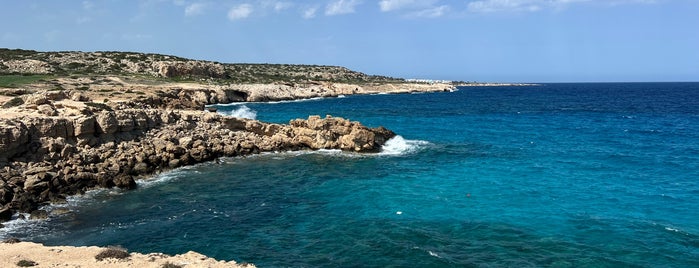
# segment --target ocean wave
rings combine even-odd
[[[48,230],[47,220],[29,220],[29,213],[16,213],[11,220],[3,223],[4,227],[0,228],[0,239],[4,240],[8,238],[19,238],[21,239],[27,236],[31,237],[35,234],[39,234]]]
[[[137,187],[143,189],[147,188],[164,183],[174,180],[180,177],[181,172],[182,168],[177,170],[172,170],[150,178],[139,180],[136,181]]]
[[[418,150],[422,147],[429,144],[429,142],[420,140],[407,140],[399,135],[392,138],[386,142],[383,146],[381,151],[379,155],[395,156],[407,154],[412,153]]]
[[[302,102],[311,101],[322,100],[326,98],[324,97],[312,97],[314,98],[296,99],[290,100],[268,101],[261,101],[241,102],[237,102],[222,104],[214,104],[208,105],[205,107],[220,107],[237,106],[241,106],[247,104],[276,104],[289,103]]]
[[[257,112],[244,105],[240,105],[237,109],[230,111],[221,111],[220,113],[224,115],[236,117],[241,118],[251,119],[255,120],[257,116]]]

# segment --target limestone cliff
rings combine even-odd
[[[238,156],[262,152],[311,149],[339,149],[358,152],[374,152],[380,150],[380,146],[395,134],[383,128],[371,129],[345,119],[328,117],[323,119],[317,116],[291,121],[289,125],[271,124],[251,120],[228,117],[213,113],[188,111],[138,110],[103,111],[91,116],[40,118],[0,119],[0,211],[16,210],[28,212],[34,210],[40,203],[63,200],[67,195],[79,193],[93,187],[112,187],[131,188],[135,187],[134,179],[163,170],[210,160],[224,156]]]
[[[32,110],[25,106],[45,106],[60,116],[49,116],[38,111],[17,116],[0,118],[0,220],[6,220],[16,211],[32,212],[42,203],[62,201],[66,196],[79,193],[94,187],[111,187],[134,188],[136,179],[164,170],[206,161],[225,156],[239,156],[264,152],[311,149],[338,149],[357,152],[376,152],[394,133],[384,128],[369,129],[359,123],[340,118],[312,116],[307,119],[292,120],[289,124],[271,124],[258,121],[231,117],[205,111],[153,109],[121,109],[113,110],[91,107],[81,102],[67,101],[41,94],[27,98],[27,103],[10,111]]]

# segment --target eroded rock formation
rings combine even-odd
[[[384,128],[370,129],[358,123],[341,118],[312,116],[307,119],[292,120],[289,124],[271,124],[253,120],[230,117],[208,112],[149,109],[144,110],[129,109],[114,111],[103,111],[92,114],[69,117],[25,117],[0,120],[0,219],[7,220],[13,211],[31,212],[43,203],[63,200],[66,196],[79,193],[94,187],[111,187],[134,188],[136,179],[159,171],[211,160],[224,156],[238,156],[262,152],[310,149],[339,149],[357,152],[374,152],[380,150],[380,146],[396,134]]]

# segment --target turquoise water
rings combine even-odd
[[[219,107],[223,113],[243,112],[264,121],[283,122],[313,114],[341,116],[373,126],[383,125],[405,138],[391,146],[392,153],[361,155],[328,151],[313,153],[283,153],[228,159],[181,169],[161,175],[132,191],[97,191],[68,203],[76,212],[41,223],[14,222],[0,234],[51,244],[90,245],[121,245],[132,251],[178,253],[194,250],[213,257],[254,263],[261,267],[344,267],[348,266],[501,267],[699,267],[699,83],[632,83],[624,84],[550,84],[528,87],[465,87],[454,93],[361,96],[270,104],[254,103]]]

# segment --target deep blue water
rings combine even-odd
[[[362,155],[332,152],[267,154],[253,157],[229,159],[171,171],[130,192],[102,191],[72,200],[70,206],[78,211],[43,223],[16,223],[0,233],[50,244],[91,245],[120,245],[134,251],[176,254],[192,250],[217,258],[255,263],[260,267],[419,267],[699,267],[699,83],[621,83],[617,84],[549,84],[527,87],[465,87],[452,93],[359,96],[273,104],[246,104],[262,121],[284,122],[313,114],[341,116],[373,126],[385,125],[406,139],[400,154]],[[241,105],[219,107],[225,113],[241,110]]]

